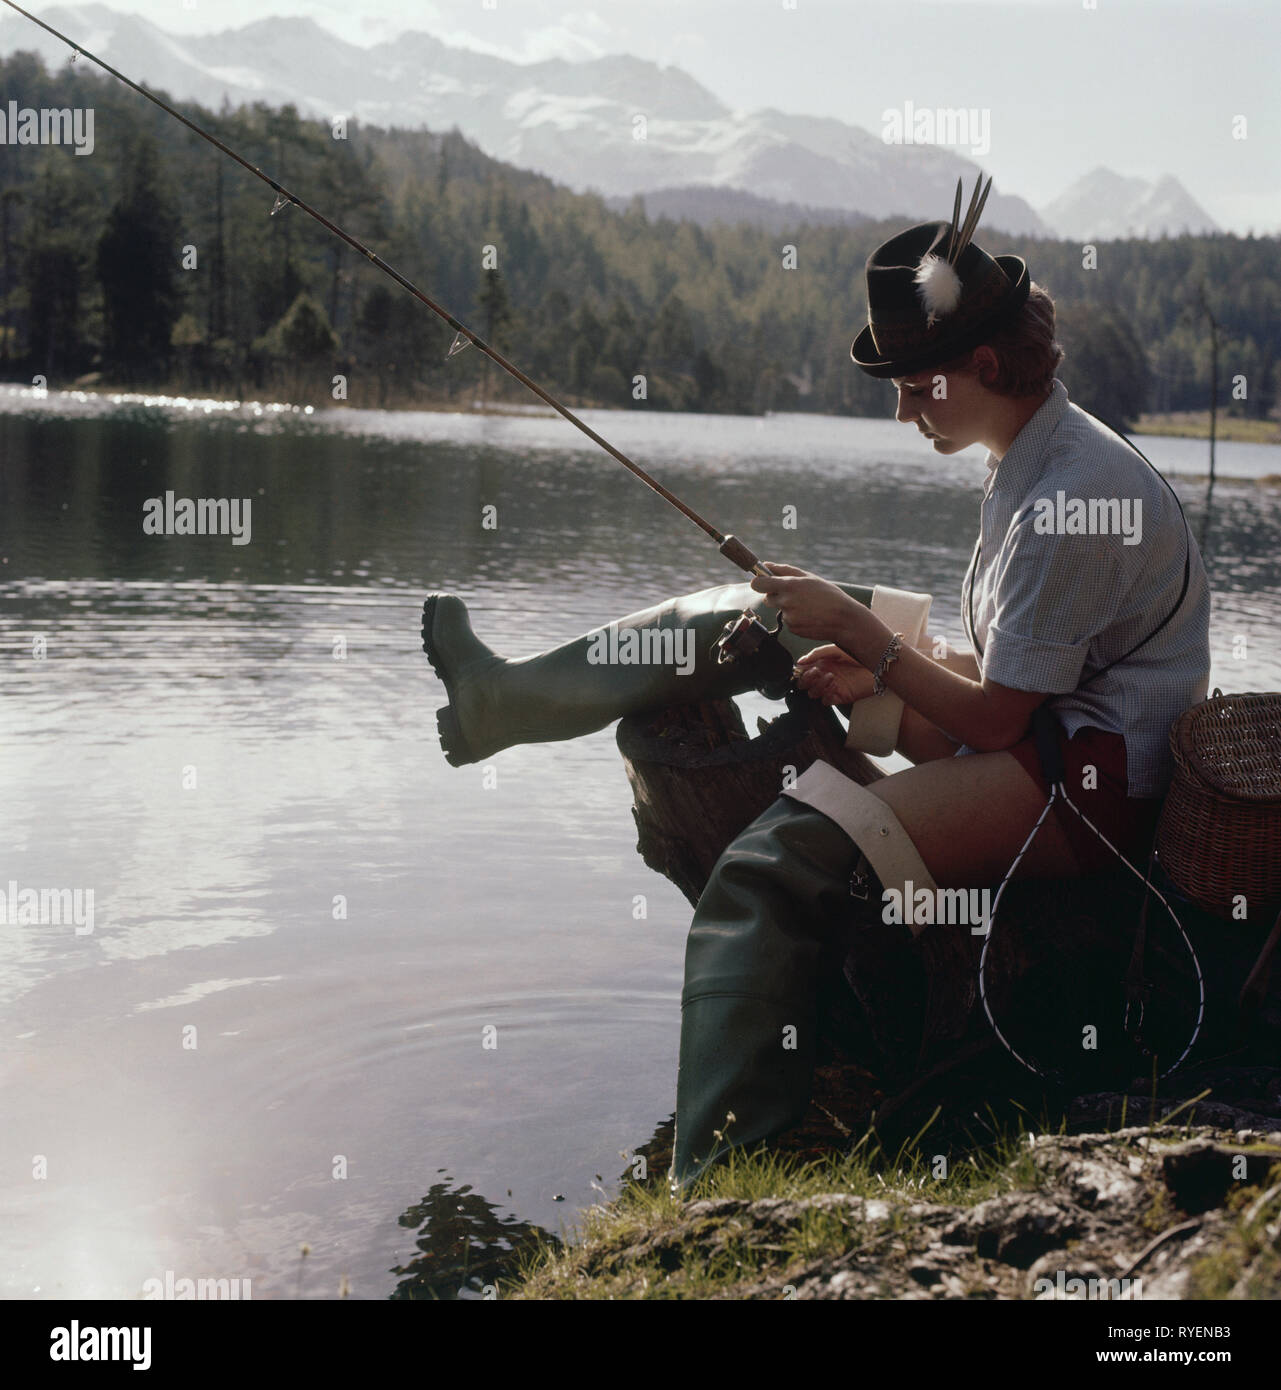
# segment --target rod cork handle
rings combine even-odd
[[[720,552],[746,572],[768,578],[769,573],[754,554],[746,545],[733,535],[727,535],[719,546]]]

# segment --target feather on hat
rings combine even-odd
[[[914,277],[922,303],[927,315],[927,324],[932,327],[938,319],[955,311],[961,300],[963,287],[955,266],[972,238],[992,184],[990,176],[984,188],[981,173],[970,201],[963,228],[958,225],[963,187],[962,179],[958,179],[945,259],[931,252],[922,258]]]

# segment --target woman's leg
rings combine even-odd
[[[940,887],[994,887],[1000,882],[1045,807],[1047,795],[1013,755],[1005,751],[935,759],[878,780],[867,788],[892,807]],[[1018,877],[1077,877],[1081,870],[1070,844],[1054,816],[1047,817],[1019,867]]]
[[[638,612],[539,655],[510,661],[498,655],[472,632],[465,605],[452,594],[431,595],[423,606],[423,649],[446,688],[449,704],[437,713],[441,741],[448,760],[456,766],[478,761],[514,744],[569,739],[593,732],[624,716],[673,704],[729,697],[754,688],[759,678],[749,663],[718,664],[712,647],[725,624],[749,606],[773,626],[778,615],[748,583],[706,589]],[[821,644],[784,631],[779,638],[793,659]],[[840,585],[849,595],[870,606],[873,589],[864,586]]]

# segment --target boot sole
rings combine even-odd
[[[447,762],[454,767],[472,764],[479,760],[473,754],[462,733],[461,726],[454,704],[456,697],[451,680],[445,673],[444,665],[433,648],[432,639],[438,596],[433,595],[424,602],[422,618],[422,647],[434,672],[444,685],[449,702],[445,707],[436,711],[438,738]]]

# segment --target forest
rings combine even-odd
[[[806,411],[875,416],[892,414],[894,391],[852,366],[848,347],[866,317],[862,270],[869,251],[911,219],[847,226],[799,225],[790,231],[647,217],[640,198],[621,210],[490,158],[458,133],[399,130],[304,118],[293,108],[176,106],[363,242],[554,394],[575,405],[727,412]],[[272,190],[160,110],[83,62],[49,73],[35,54],[17,53],[0,63],[4,96],[27,108],[93,108],[94,151],[84,158],[67,146],[0,144],[0,378],[62,386],[78,383],[378,407],[531,399],[475,350],[447,355],[453,334],[429,310],[294,206],[272,213]],[[1058,304],[1064,380],[1077,402],[1116,424],[1130,425],[1141,413],[1208,409],[1211,391],[1211,321],[1219,336],[1218,406],[1259,420],[1272,413],[1281,384],[1281,241],[1226,234],[1082,244],[1006,236],[987,228],[986,249],[1022,255]]]

